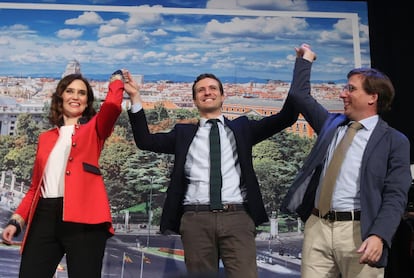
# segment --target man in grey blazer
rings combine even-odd
[[[258,277],[256,261],[256,247],[255,242],[256,226],[268,221],[268,216],[265,210],[259,186],[252,162],[252,147],[263,140],[292,125],[296,122],[298,114],[287,100],[279,113],[257,120],[251,120],[244,116],[231,120],[223,116],[222,107],[225,97],[222,83],[215,75],[207,73],[199,75],[194,82],[192,88],[193,101],[200,114],[200,120],[193,124],[176,124],[171,131],[154,133],[149,132],[137,84],[132,79],[129,72],[125,71],[126,84],[125,89],[131,99],[132,105],[129,115],[135,141],[138,148],[161,153],[174,154],[174,165],[161,218],[160,229],[162,233],[179,233],[183,243],[186,267],[190,275],[200,275],[204,277],[216,277],[219,269],[219,260],[222,260],[227,278],[253,278]],[[208,119],[219,119],[220,138],[223,184],[221,190],[223,209],[211,209],[209,198],[209,173],[210,169],[208,136],[211,126]],[[304,79],[292,82],[291,90],[311,90],[308,83],[302,84]]]
[[[408,139],[403,134],[392,128],[381,118],[381,114],[390,108],[394,95],[394,88],[388,77],[376,69],[368,68],[358,68],[350,71],[347,76],[348,82],[339,95],[344,104],[344,113],[330,113],[309,94],[299,90],[291,91],[289,97],[294,105],[305,118],[318,135],[317,141],[294,181],[281,206],[283,212],[297,212],[305,224],[305,228],[302,255],[302,278],[337,277],[347,278],[364,277],[383,277],[388,254],[393,236],[405,211],[408,191],[411,184],[410,161],[410,147]],[[330,211],[325,215],[319,213],[318,204],[319,192],[326,168],[336,144],[343,135],[349,122],[359,121],[364,127],[357,132],[347,153],[336,180]],[[306,43],[296,49],[295,76],[310,76],[311,67],[316,55]]]

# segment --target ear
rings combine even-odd
[[[368,102],[369,105],[372,105],[378,101],[378,95],[379,94],[375,93],[370,95],[369,94],[370,98]]]
[[[223,95],[221,95],[222,98],[221,101],[222,106],[224,102],[227,97],[226,93],[225,92]]]

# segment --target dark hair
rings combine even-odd
[[[369,94],[378,94],[377,109],[377,114],[381,115],[385,112],[391,109],[391,105],[395,94],[395,90],[393,85],[389,77],[380,71],[376,69],[372,68],[357,68],[350,71],[347,75],[348,80],[352,75],[360,75],[363,77],[362,82],[362,86],[365,91]]]
[[[208,73],[204,73],[197,76],[197,77],[194,82],[192,86],[192,95],[194,100],[196,95],[195,88],[196,84],[201,80],[206,78],[210,78],[216,80],[219,84],[219,88],[222,96],[224,93],[224,91],[222,83],[219,78],[217,78],[214,74]]]
[[[53,93],[48,118],[51,124],[55,125],[60,126],[64,125],[63,110],[63,102],[62,95],[69,85],[75,80],[80,80],[84,82],[87,88],[87,106],[85,110],[82,115],[83,120],[87,122],[96,114],[96,112],[93,106],[94,98],[93,90],[89,83],[87,79],[80,74],[69,74],[61,79],[58,84],[55,93]]]

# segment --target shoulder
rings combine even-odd
[[[380,138],[384,142],[388,142],[388,144],[394,148],[400,149],[409,152],[410,146],[410,142],[408,138],[405,134],[391,126],[385,121],[381,119],[380,118],[377,124],[377,125],[374,129],[372,135],[372,137],[376,138]]]
[[[385,129],[386,132],[390,134],[389,135],[393,137],[405,139],[408,141],[408,137],[403,133],[395,128],[391,126],[384,120],[380,118],[378,122],[379,129],[380,128]]]
[[[247,122],[251,120],[246,116],[243,115],[231,120],[226,117],[224,117],[224,120],[226,124],[231,124],[243,122]]]
[[[174,125],[174,129],[177,130],[188,130],[197,129],[199,125],[198,126],[198,122],[182,122]]]
[[[39,134],[39,137],[43,137],[48,136],[52,134],[58,134],[59,131],[57,130],[59,130],[58,127],[54,127],[49,129],[45,131],[44,131]]]

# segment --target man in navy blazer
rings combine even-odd
[[[138,148],[160,153],[174,154],[174,165],[162,213],[160,228],[162,233],[179,233],[183,243],[186,267],[190,274],[201,275],[210,274],[215,278],[219,268],[219,259],[223,261],[227,277],[246,277],[253,278],[258,276],[256,263],[255,228],[268,220],[258,182],[252,163],[252,147],[263,140],[292,125],[296,122],[298,114],[287,100],[279,113],[256,120],[250,120],[244,115],[231,121],[222,115],[222,105],[225,98],[222,82],[215,76],[208,73],[199,75],[193,84],[193,100],[200,114],[200,120],[193,124],[176,124],[170,132],[149,133],[148,127],[137,84],[131,79],[130,73],[126,71],[124,76],[126,80],[125,90],[130,95],[132,106],[129,115],[135,141]],[[209,205],[209,151],[208,134],[210,127],[207,119],[220,119],[219,128],[220,132],[222,171],[223,178],[222,197],[223,209],[212,210]],[[290,90],[311,90],[304,77],[302,80],[293,80]]]
[[[394,95],[394,89],[388,77],[374,69],[362,68],[350,71],[348,75],[348,83],[339,95],[344,103],[344,113],[330,113],[309,94],[298,90],[290,92],[289,98],[319,136],[315,144],[284,200],[281,209],[285,212],[297,212],[305,224],[305,230],[302,254],[302,277],[343,277],[382,277],[392,239],[405,210],[412,178],[410,171],[410,146],[407,137],[390,126],[379,116],[390,108]],[[358,121],[363,124],[363,129],[358,131],[348,151],[337,179],[330,212],[322,216],[318,210],[319,186],[324,174],[325,163],[333,149],[331,143],[343,134],[349,121]],[[310,76],[311,66],[317,55],[305,44],[296,49],[297,58],[294,71],[296,76]]]

